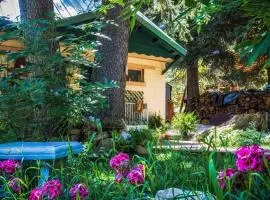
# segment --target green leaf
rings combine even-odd
[[[136,22],[136,18],[133,14],[130,19],[130,30],[132,31],[134,29]]]
[[[251,53],[249,58],[248,59],[247,63],[249,66],[253,64],[259,57],[267,54],[267,53],[270,49],[270,33],[267,33],[264,37],[262,41],[254,46],[254,47]]]
[[[221,189],[218,184],[217,174],[213,158],[214,153],[211,153],[209,157],[209,174],[211,183],[214,189],[215,193],[217,197],[217,200],[222,200],[223,198],[223,193]]]

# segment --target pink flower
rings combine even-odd
[[[145,176],[145,166],[143,164],[139,164],[134,168],[132,168],[140,171],[141,171],[143,175],[144,178]]]
[[[16,169],[20,167],[20,165],[18,161],[10,160],[3,160],[5,161],[1,161],[0,164],[0,170],[5,173],[8,174],[14,174],[16,170]]]
[[[263,156],[265,151],[263,150],[265,149],[261,148],[257,145],[252,145],[250,148],[251,151],[253,156]]]
[[[121,173],[116,173],[115,178],[115,182],[120,183],[123,181],[124,177]]]
[[[229,179],[233,179],[232,178],[235,174],[235,170],[232,168],[228,168],[226,171],[226,175]]]
[[[237,159],[236,162],[237,167],[239,171],[244,172],[249,170],[249,160],[247,159]]]
[[[218,173],[218,178],[217,176],[218,180],[218,183],[221,189],[225,189],[226,185],[226,171],[224,171],[226,170],[222,171]]]
[[[42,200],[42,190],[40,188],[36,188],[32,190],[29,196],[29,199],[27,200]]]
[[[218,177],[218,183],[221,189],[225,189],[226,185],[226,181],[229,180],[231,180],[235,174],[235,170],[233,168],[229,168],[220,172],[219,173],[217,179]]]
[[[110,167],[114,169],[117,169],[128,166],[129,160],[130,162],[129,155],[125,153],[120,153],[117,155],[112,158],[111,157],[110,163]]]
[[[143,183],[144,179],[144,176],[142,171],[137,169],[133,169],[128,173],[127,178],[132,185],[140,184]]]
[[[63,186],[62,185],[59,180],[53,180],[46,182],[42,187],[42,193],[43,195],[48,197],[48,199],[53,200],[60,196],[62,193]]]
[[[263,169],[263,159],[264,149],[261,148],[257,145],[253,145],[251,146],[244,146],[240,148],[236,151],[237,161],[236,159],[236,164],[239,171],[245,172],[251,170],[258,171],[262,171]]]
[[[18,179],[14,178],[15,179],[11,179],[8,183],[9,187],[16,193],[18,193],[22,190],[21,189]]]
[[[249,158],[251,154],[251,149],[247,146],[243,146],[237,150],[236,153],[237,158],[242,159]]]
[[[77,200],[77,198],[78,196],[80,200],[85,200],[89,194],[88,188],[83,184],[76,184],[70,189],[69,193],[71,197],[72,200]]]

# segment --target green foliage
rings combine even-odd
[[[97,62],[92,62],[86,58],[85,54],[90,51],[94,52],[97,43],[89,41],[94,38],[89,32],[95,30],[95,24],[76,27],[78,35],[69,34],[69,32],[58,35],[54,31],[54,23],[42,20],[27,22],[17,24],[1,29],[7,33],[0,36],[0,41],[5,41],[12,38],[23,44],[25,48],[14,52],[5,52],[9,61],[16,61],[17,58],[25,58],[27,62],[22,68],[16,68],[6,77],[0,79],[0,120],[3,124],[1,127],[4,133],[12,133],[23,138],[26,135],[31,135],[35,138],[34,133],[45,137],[49,134],[59,135],[68,132],[71,127],[81,125],[88,116],[96,113],[106,105],[107,100],[103,94],[106,89],[116,86],[114,82],[94,83],[89,83],[89,72],[91,68],[97,66]],[[28,33],[32,37],[24,37],[24,33]],[[1,66],[1,69],[7,71],[6,66]],[[60,41],[64,48],[58,46]]]
[[[237,37],[237,43],[236,48],[240,54],[242,59],[245,60],[248,65],[251,65],[257,61],[262,57],[260,56],[266,56],[267,60],[266,59],[265,64],[266,68],[269,64],[269,54],[270,50],[269,41],[269,34],[270,22],[269,18],[270,8],[269,10],[270,4],[268,0],[260,0],[256,1],[248,0],[238,0],[234,1],[218,1],[213,4],[212,8],[209,7],[208,12],[213,16],[222,13],[230,12],[231,10],[235,10],[243,13],[243,16],[248,16],[246,22],[245,27],[242,28]]]
[[[259,131],[255,128],[255,124],[251,123],[249,127],[245,130],[241,129],[233,129],[232,127],[212,130],[209,135],[205,138],[201,138],[200,140],[207,143],[211,142],[213,146],[218,147],[237,147],[245,145],[250,145],[254,144],[270,146],[269,139],[269,134]]]
[[[148,142],[155,142],[153,141],[157,140],[156,134],[157,134],[154,130],[148,129],[133,129],[128,131],[131,136],[132,142],[134,145],[138,145],[139,144],[144,145]]]
[[[193,113],[178,113],[173,117],[172,122],[173,128],[174,128],[178,130],[182,133],[184,137],[188,135],[189,132],[196,130],[197,120],[197,118],[195,114]]]
[[[163,125],[163,120],[160,115],[154,114],[155,115],[151,115],[148,120],[148,126],[150,129],[154,129],[161,128]]]
[[[269,199],[269,170],[266,174],[260,173],[250,173],[244,174],[245,179],[241,179],[241,188],[237,187],[233,188],[234,179],[227,183],[230,186],[222,192],[218,185],[217,172],[234,166],[235,160],[235,155],[228,153],[212,153],[205,151],[198,152],[190,151],[176,151],[172,149],[164,149],[158,150],[150,145],[148,149],[150,155],[143,157],[136,155],[129,155],[134,162],[144,164],[146,176],[144,184],[133,186],[125,181],[119,184],[114,181],[115,175],[115,171],[110,168],[109,163],[110,158],[115,155],[113,152],[98,154],[92,151],[91,142],[91,137],[83,153],[76,156],[70,154],[67,160],[57,161],[50,165],[52,179],[59,179],[63,185],[64,189],[63,193],[59,200],[69,199],[68,190],[76,183],[83,183],[88,187],[90,194],[89,199],[102,199],[106,200],[115,199],[123,199],[123,195],[127,199],[153,199],[159,190],[173,187],[186,189],[194,192],[201,191],[206,194],[213,194],[216,199],[242,199],[252,199],[256,196],[259,199]],[[38,173],[40,165],[35,163],[27,164],[23,162],[23,167],[14,176],[20,180],[22,189],[21,193],[16,194],[8,186],[6,177],[0,175],[0,181],[6,195],[6,199],[28,199],[30,191],[35,188],[38,180]],[[192,198],[189,195],[181,197],[184,199]]]
[[[116,148],[120,153],[120,151],[131,152],[135,152],[136,146],[139,145],[146,147],[146,146],[149,142],[152,143],[157,143],[157,142],[159,139],[160,134],[159,131],[152,129],[132,129],[127,132],[128,133],[130,137],[128,138],[123,138],[123,136],[118,134],[117,137],[114,138],[114,140],[116,144]]]

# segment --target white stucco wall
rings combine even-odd
[[[162,72],[165,67],[166,62],[162,61],[156,61],[152,62],[148,62],[147,65],[149,66],[141,66],[144,70],[144,77],[145,83],[143,84],[134,84],[127,82],[126,86],[126,90],[139,91],[143,91],[144,93],[144,103],[146,103],[148,109],[149,115],[158,114],[164,119],[165,119],[166,115],[166,103],[165,99],[166,91],[166,82],[165,77],[166,76],[162,75]],[[129,62],[128,63],[128,69],[129,67],[129,63],[132,67],[132,69],[137,68]],[[144,59],[140,59],[140,60],[143,64]],[[129,61],[134,60],[129,58]],[[139,67],[142,65],[138,66]]]

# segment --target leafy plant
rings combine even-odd
[[[96,43],[91,41],[94,37],[89,34],[89,32],[95,31],[95,23],[91,26],[82,26],[76,27],[80,35],[75,35],[69,34],[69,30],[65,33],[60,33],[59,35],[47,34],[53,27],[55,23],[44,20],[36,20],[38,21],[24,22],[10,25],[1,29],[5,33],[0,36],[1,42],[13,39],[23,44],[24,48],[15,52],[4,52],[7,56],[9,61],[15,61],[19,58],[25,58],[26,62],[22,67],[13,69],[9,75],[0,79],[0,121],[3,122],[1,127],[6,133],[11,132],[22,138],[26,135],[33,136],[32,139],[36,138],[33,134],[42,135],[46,140],[49,134],[60,135],[67,133],[70,128],[82,125],[87,117],[96,113],[106,106],[107,100],[103,94],[106,90],[115,86],[113,81],[101,83],[93,83],[89,82],[89,72],[92,67],[96,67],[98,63],[90,60],[86,53],[95,52]],[[33,37],[25,38],[23,34],[30,30]],[[9,71],[6,66],[1,66],[1,70]],[[56,48],[61,41],[61,48]]]
[[[259,131],[255,128],[255,123],[251,123],[248,128],[244,129],[246,130],[240,129],[233,129],[232,127],[212,130],[210,134],[204,138],[200,140],[207,143],[209,143],[210,140],[212,142],[214,146],[219,147],[221,146],[226,147],[239,147],[239,146],[256,144],[261,145],[269,145],[269,134]]]
[[[173,128],[174,128],[180,131],[184,137],[187,137],[189,132],[196,130],[197,118],[195,114],[193,113],[178,113],[173,117],[172,122]]]
[[[150,129],[132,129],[134,130],[130,130],[129,133],[131,136],[132,143],[135,145],[145,145],[147,141],[148,142],[153,142],[155,139],[155,131],[154,131]]]
[[[163,120],[160,115],[154,114],[155,115],[151,115],[148,120],[148,126],[150,129],[154,129],[161,128],[163,125]]]

